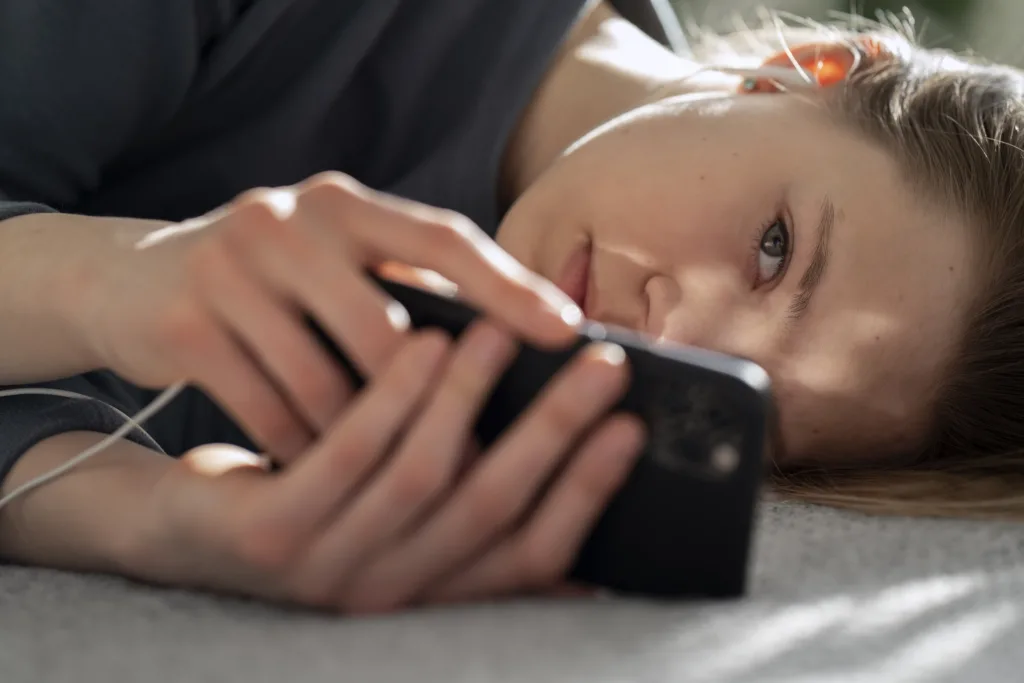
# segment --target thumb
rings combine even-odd
[[[269,458],[257,454],[243,448],[228,444],[207,444],[191,449],[181,457],[181,462],[194,472],[209,477],[217,477],[231,472],[254,469],[264,472],[270,471],[271,465]]]

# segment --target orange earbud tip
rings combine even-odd
[[[767,60],[765,66],[791,67],[794,57],[800,69],[813,78],[818,87],[828,87],[844,81],[858,62],[856,55],[851,54],[849,50],[842,46],[827,50],[815,45],[797,47],[789,53],[780,53]],[[741,92],[778,92],[779,88],[768,79],[749,78],[741,86]]]
[[[834,61],[826,61],[822,60],[818,64],[813,73],[819,85],[825,87],[831,86],[844,80],[848,74],[845,66]]]

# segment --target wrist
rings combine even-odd
[[[79,374],[105,366],[96,343],[95,329],[102,324],[94,315],[117,288],[118,264],[131,258],[133,242],[161,223],[44,213],[20,216],[0,222],[0,316],[4,323],[0,328],[0,385],[26,384]],[[129,281],[120,287],[137,287],[139,283]]]
[[[101,368],[103,364],[95,348],[91,345],[86,324],[88,318],[86,302],[94,297],[93,291],[96,286],[96,276],[91,268],[85,263],[88,259],[83,255],[71,257],[55,271],[43,290],[40,309],[54,321],[62,333],[61,337],[65,342],[67,361],[73,371],[66,374],[79,374]]]
[[[116,525],[102,540],[103,557],[109,558],[109,572],[142,580],[155,579],[152,569],[168,557],[174,557],[175,549],[159,542],[169,537],[164,530],[168,523],[165,517],[159,493],[167,480],[173,477],[178,464],[175,459],[161,454],[146,451],[143,462],[141,458],[132,463],[123,463],[117,488],[126,494],[121,498],[121,510],[132,517]],[[128,444],[134,449],[145,451],[140,445]]]
[[[18,563],[78,571],[137,575],[144,569],[142,553],[152,533],[155,503],[153,493],[175,464],[172,459],[130,442],[121,441],[60,477],[25,494],[0,511],[0,556]],[[103,439],[105,435],[86,432],[71,432],[42,441],[23,455],[3,483],[2,492],[6,495],[25,483],[55,469]]]
[[[119,275],[126,260],[136,256],[134,245],[146,235],[166,224],[124,219],[102,219],[68,216],[64,218],[75,222],[74,231],[81,236],[76,238],[74,248],[66,252],[47,290],[46,305],[52,314],[66,326],[67,337],[74,346],[82,372],[109,366],[97,326],[104,324],[105,317],[102,313],[108,305],[117,287],[132,286],[132,282],[119,282]]]

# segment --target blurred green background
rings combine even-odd
[[[740,16],[752,24],[757,22],[757,8],[781,10],[817,20],[826,20],[836,12],[854,13],[875,19],[879,10],[901,14],[905,6],[915,18],[915,30],[923,45],[973,53],[998,61],[1024,67],[1024,0],[745,0],[673,0],[681,16],[718,31],[734,30],[733,16]]]

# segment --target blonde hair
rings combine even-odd
[[[829,26],[803,21],[784,23],[782,14],[765,14],[765,26],[724,37],[695,30],[696,51],[704,64],[743,69],[754,67],[767,56],[801,42],[836,41],[858,50],[858,37],[871,37],[883,45],[881,54],[860,53],[861,63],[844,82],[829,89],[823,100],[836,119],[892,152],[913,188],[963,218],[982,257],[978,262],[979,282],[953,362],[942,370],[941,386],[933,400],[929,434],[914,452],[895,454],[890,465],[801,468],[774,473],[774,489],[785,498],[879,513],[922,516],[1006,517],[1024,519],[1024,75],[1014,69],[919,46],[912,22],[893,16],[876,23],[853,16]]]

